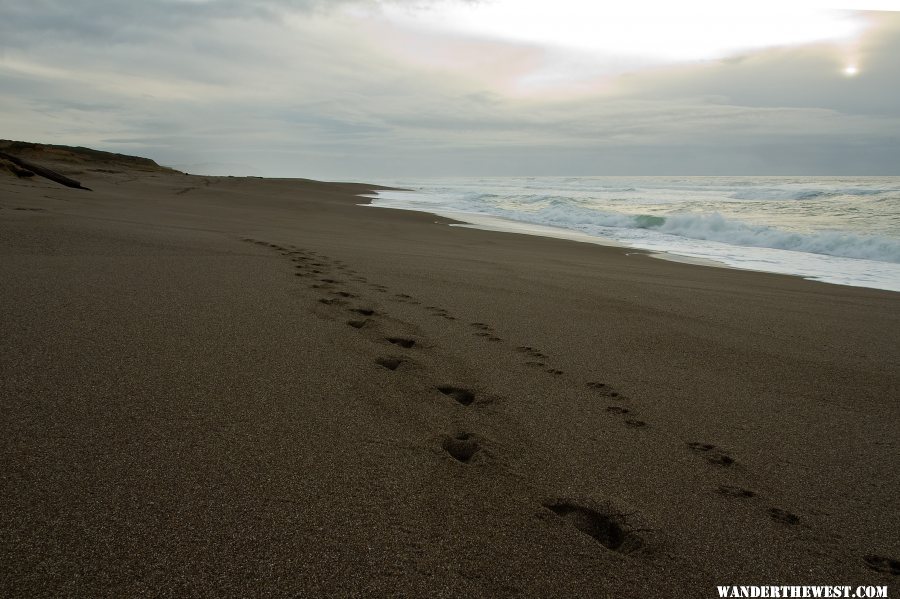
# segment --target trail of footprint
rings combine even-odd
[[[345,282],[337,277],[329,276],[329,269],[339,270],[352,281],[365,284],[376,292],[387,293],[388,287],[374,283],[369,283],[367,279],[348,268],[346,264],[309,252],[293,251],[285,254],[290,255],[298,276],[314,276],[318,281],[310,287],[327,296],[317,299],[321,304],[331,306],[344,306],[349,299],[361,299],[358,294],[339,288]],[[468,463],[482,451],[479,439],[471,433],[460,433],[453,437],[447,437],[443,443],[444,450],[460,463]],[[437,391],[464,406],[470,406],[476,402],[476,394],[465,388],[452,385],[439,385]],[[402,357],[389,355],[373,358],[376,365],[391,371],[402,369],[408,360]],[[389,343],[404,349],[410,349],[416,346],[417,340],[407,337],[393,336],[383,338]],[[472,323],[485,339],[495,342],[502,341],[488,324],[482,323]],[[374,308],[365,305],[347,309],[353,313],[365,317],[375,317],[380,314]],[[367,328],[375,321],[370,318],[359,318],[346,321],[347,326],[359,330]],[[427,310],[434,316],[453,321],[457,318],[443,308],[428,305]],[[399,293],[390,298],[401,303],[421,304],[407,294]],[[551,368],[545,368],[549,374],[560,375],[563,371]],[[538,352],[536,357],[545,357]]]
[[[400,294],[394,294],[391,299],[396,302],[411,305],[420,305],[421,303],[411,296],[407,294],[398,293]]]
[[[341,290],[332,290],[334,286],[343,283],[340,279],[332,277],[319,277],[320,284],[313,285],[314,289],[331,292],[336,298],[323,298],[318,301],[325,305],[340,306],[346,304],[341,299],[359,298],[356,294]],[[310,270],[309,266],[314,266],[312,274],[322,274],[321,270],[327,267],[329,260],[313,252],[296,250],[291,252],[296,268]],[[501,338],[493,334],[492,326],[480,321],[468,324],[478,330],[473,334],[493,342],[502,342]],[[530,360],[525,365],[539,368],[553,376],[560,376],[565,373],[560,369],[548,366],[544,361]],[[446,309],[430,305],[425,307],[432,315],[449,320],[457,320]],[[545,359],[548,355],[530,346],[520,346],[515,349],[533,358]],[[365,278],[354,274],[350,279],[361,282],[378,291],[386,292],[389,288],[379,284],[367,282]],[[620,396],[616,391],[606,388],[603,383],[590,383],[589,385],[599,390],[605,395],[612,398]],[[350,326],[357,329],[365,328],[369,323],[369,319],[354,319],[346,322]],[[376,311],[371,308],[352,308],[353,312],[362,316],[376,316]],[[637,428],[646,426],[645,422],[632,418],[626,421],[626,425]],[[413,300],[412,296],[398,292],[392,298],[401,301]],[[348,266],[341,261],[331,261],[337,266]]]
[[[322,304],[336,306],[346,305],[346,299],[359,299],[360,295],[335,287],[344,283],[339,277],[327,276],[329,269],[341,270],[352,281],[365,284],[376,292],[387,293],[389,287],[371,282],[339,261],[331,261],[326,257],[310,252],[285,252],[292,257],[298,276],[317,276],[319,281],[311,287],[329,295],[319,299]],[[590,535],[609,548],[619,550],[623,547],[633,547],[639,537],[631,537],[626,527],[617,519],[620,515],[599,512],[573,504],[555,504],[547,508],[577,527],[580,531]],[[468,463],[482,450],[479,441],[472,433],[463,433],[446,437],[442,444],[444,450],[456,460],[462,463]],[[518,346],[517,351],[531,358],[526,364],[537,367],[554,376],[561,376],[564,371],[549,366],[543,361],[549,356],[530,346]],[[439,385],[436,390],[462,405],[470,406],[476,402],[476,394],[465,388],[452,385]],[[392,372],[400,369],[409,361],[399,356],[382,356],[373,359],[376,364]],[[482,322],[473,322],[469,325],[476,330],[473,334],[481,338],[495,342],[503,341],[495,333],[491,326]],[[398,336],[383,338],[388,342],[406,350],[416,346],[416,340]],[[436,306],[425,306],[426,310],[433,316],[453,321],[458,319],[447,310]],[[373,321],[369,318],[347,320],[347,325],[357,330],[367,328]],[[620,395],[602,383],[590,383],[591,387],[608,397],[614,398]],[[362,306],[348,309],[353,313],[366,317],[379,315],[374,308]],[[391,299],[400,303],[421,304],[407,294],[397,293]],[[628,427],[646,427],[646,422],[629,417],[625,422]],[[608,411],[622,415],[630,414],[628,409],[610,405]],[[271,244],[274,249],[284,249]]]
[[[447,320],[457,320],[448,310],[434,306],[425,306],[426,309],[430,311],[432,316],[439,317],[443,318]]]
[[[633,428],[644,428],[648,427],[648,423],[646,421],[638,419],[632,416],[623,420],[626,427]],[[606,412],[611,414],[625,416],[632,413],[630,409],[622,406],[606,406]]]
[[[544,369],[543,370],[547,373],[556,376],[564,375],[564,371],[550,366],[543,361],[535,360],[529,360],[523,363],[526,366]],[[546,359],[548,356],[541,352],[530,346],[518,346],[515,350],[532,358]]]
[[[301,252],[296,252],[295,260],[298,269],[304,269],[304,275],[297,276],[308,276],[309,266],[317,266],[315,274],[322,274],[322,269],[326,267],[328,261],[320,257],[313,260],[310,255],[305,255]],[[369,283],[366,278],[359,275],[341,261],[334,261],[335,265],[342,266],[345,274],[349,274],[352,281],[366,283],[369,287],[379,292],[388,292],[388,287],[374,283]],[[485,339],[492,342],[502,342],[501,338],[491,333],[493,330],[488,324],[478,322],[471,325],[477,328]],[[433,316],[452,321],[457,319],[448,310],[435,306],[426,306]],[[398,293],[393,295],[392,299],[402,303],[421,304],[408,294]],[[368,320],[357,319],[346,322],[349,326],[359,329],[365,328],[369,324]],[[323,277],[318,280],[328,285],[335,285],[341,283],[340,279],[329,277]],[[331,294],[346,298],[359,297],[345,291],[335,291]],[[558,376],[562,374],[561,370],[553,368],[546,368],[547,373]],[[375,311],[369,312],[355,309],[356,313],[366,316],[375,316]],[[324,305],[340,305],[340,302],[328,300],[320,300]],[[329,288],[324,286],[314,286],[314,288],[325,290]]]
[[[480,337],[493,342],[499,342],[503,339],[489,332],[481,331],[473,333],[474,336]]]

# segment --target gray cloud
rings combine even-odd
[[[0,45],[12,45],[13,41],[38,41],[43,35],[49,35],[88,40],[93,43],[114,42],[132,42],[208,24],[222,20],[257,19],[277,21],[287,13],[310,13],[325,14],[346,5],[376,6],[380,3],[397,4],[419,7],[446,0],[142,0],[138,1],[100,0],[0,0],[0,12],[3,16],[0,26]],[[479,0],[452,0],[457,2],[471,3]]]
[[[614,90],[568,98],[511,97],[460,72],[404,62],[382,45],[382,38],[396,32],[371,28],[334,11],[339,4],[373,4],[374,0],[240,0],[122,2],[113,0],[34,0],[29,3],[0,0],[0,125],[5,137],[84,145],[148,155],[164,163],[234,173],[357,179],[424,174],[896,173],[900,141],[900,107],[894,100],[900,91],[900,22],[895,15],[878,14],[879,28],[860,50],[862,72],[852,80],[837,75],[832,51],[824,47],[772,50],[711,64],[685,66],[617,79]],[[514,48],[510,54],[527,62],[540,56],[540,48]]]

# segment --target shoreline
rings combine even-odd
[[[805,280],[835,285],[867,288],[900,293],[900,285],[883,281],[839,280],[834,274],[821,273],[817,274],[798,272],[796,266],[790,267],[772,262],[767,266],[731,263],[724,258],[691,255],[675,249],[658,249],[627,244],[614,239],[587,234],[577,230],[516,220],[487,214],[431,209],[423,206],[409,207],[376,204],[380,194],[376,191],[368,195],[369,203],[363,205],[377,208],[418,211],[458,221],[452,225],[498,232],[514,233],[589,243],[611,247],[627,248],[659,259],[688,264],[799,277]],[[805,255],[814,260],[827,259],[849,260],[852,264],[857,259],[831,255],[801,252],[757,246],[738,246],[734,247],[771,252]],[[397,191],[420,193],[410,189],[386,189],[390,192]],[[878,262],[868,260],[863,262]]]
[[[373,186],[308,181],[194,176],[162,171],[142,172],[100,163],[52,166],[83,181],[93,192],[0,177],[0,311],[0,395],[6,398],[4,414],[0,589],[4,595],[357,595],[706,597],[724,583],[897,585],[892,566],[900,556],[900,480],[896,473],[896,392],[900,387],[900,298],[895,292],[814,283],[797,277],[628,257],[626,249],[462,227],[439,215],[394,209],[366,210],[359,202]]]
[[[407,210],[436,216],[453,221],[448,226],[502,233],[507,233],[549,238],[623,249],[634,250],[625,255],[643,255],[679,263],[752,272],[769,272],[737,267],[714,260],[661,251],[657,251],[624,244],[612,239],[593,236],[573,230],[512,220],[494,216],[448,211],[429,211],[412,208],[396,208],[369,203],[359,205],[374,208]],[[786,275],[804,278],[802,275]],[[378,199],[376,194],[372,199]],[[784,273],[768,273],[772,274],[786,274]]]

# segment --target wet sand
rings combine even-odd
[[[900,554],[900,405],[900,294],[665,261],[620,248],[457,227],[434,215],[361,206],[369,186],[292,180],[202,177],[91,158],[38,157],[94,191],[0,173],[0,394],[2,401],[0,596],[523,596],[712,597],[723,584],[896,585]]]

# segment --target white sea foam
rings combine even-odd
[[[448,213],[458,219],[483,221],[485,216],[552,228],[615,241],[624,245],[715,261],[742,268],[799,275],[823,281],[900,291],[900,178],[720,178],[684,177],[680,178],[588,178],[464,179],[422,182],[391,182],[417,191],[413,192],[382,192],[373,205]]]

